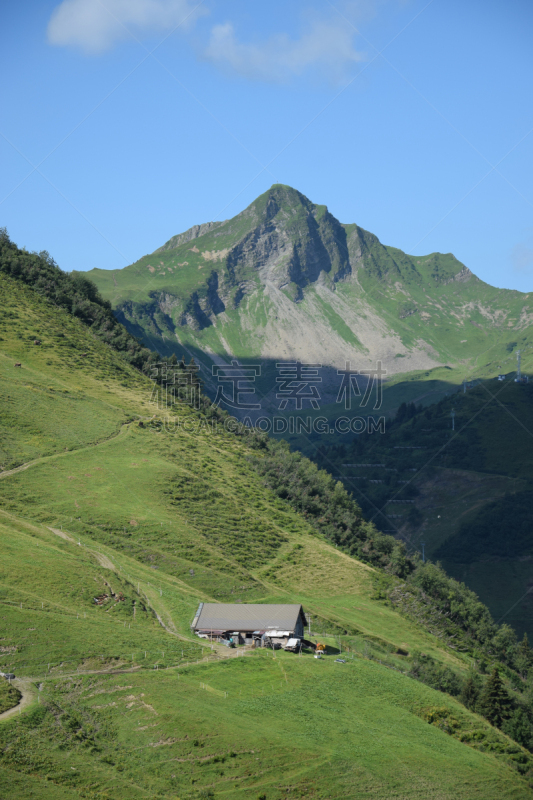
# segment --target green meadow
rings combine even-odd
[[[165,423],[166,412],[151,402],[153,386],[70,317],[12,281],[0,277],[6,310],[17,309],[17,325],[4,313],[0,350],[2,428],[7,432],[0,486],[0,671],[14,671],[30,703],[19,713],[0,722],[0,796],[12,798],[119,800],[166,798],[353,798],[522,800],[533,796],[527,778],[531,755],[448,695],[433,690],[407,675],[414,653],[422,652],[464,674],[471,660],[378,598],[375,588],[376,571],[335,548],[285,502],[273,494],[249,464],[247,447],[231,433],[213,430],[198,413],[183,411],[188,429]],[[213,646],[191,635],[189,625],[199,602],[299,602],[310,615],[311,637],[328,645],[326,657]],[[0,681],[0,711],[16,702],[7,684]]]
[[[19,786],[10,797],[26,797],[58,782],[66,797],[154,798],[159,797],[231,797],[402,798],[494,797],[525,798],[532,794],[519,778],[512,779],[507,761],[521,756],[518,747],[506,755],[500,742],[491,740],[487,724],[465,712],[460,705],[394,671],[359,658],[337,664],[332,658],[317,662],[312,656],[290,657],[259,652],[255,655],[174,669],[116,675],[71,676],[47,681],[30,716],[10,722],[13,747],[6,752],[0,786],[14,786],[10,776],[15,770]],[[468,740],[485,742],[485,753],[467,745]],[[6,731],[1,730],[0,741],[6,742]],[[428,722],[434,716],[438,724]]]

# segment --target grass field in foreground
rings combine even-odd
[[[0,789],[6,790],[13,769],[28,776],[20,791],[9,796],[21,799],[54,781],[73,790],[73,796],[121,798],[206,797],[280,798],[288,796],[306,798],[458,798],[530,798],[531,792],[518,776],[511,773],[505,761],[520,757],[520,747],[504,755],[502,743],[491,739],[491,727],[450,699],[396,672],[361,659],[341,664],[330,658],[317,662],[313,657],[259,652],[244,658],[233,658],[221,663],[148,673],[64,678],[48,682],[30,719],[13,721],[9,737],[0,730],[0,742],[10,741],[0,779]],[[485,753],[458,741],[457,736],[483,741]],[[438,724],[427,724],[431,713],[437,716]]]

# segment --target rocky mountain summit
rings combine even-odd
[[[375,235],[354,224],[341,224],[324,205],[316,205],[292,187],[276,184],[233,219],[196,225],[171,239],[151,254],[120,271],[92,270],[88,275],[112,304],[117,317],[149,346],[163,354],[192,354],[210,371],[210,364],[229,360],[292,361],[319,363],[336,371],[348,362],[363,369],[380,361],[388,376],[448,366],[471,372],[480,367],[494,374],[517,343],[524,347],[533,321],[533,307],[528,294],[495,288],[485,284],[451,254],[411,256],[394,247],[383,245]]]

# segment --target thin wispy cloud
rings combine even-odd
[[[308,18],[300,33],[293,36],[282,30],[266,39],[251,41],[240,35],[234,21],[228,21],[213,26],[208,34],[207,44],[195,43],[198,56],[224,71],[255,80],[273,83],[286,83],[311,71],[331,83],[341,83],[352,73],[354,64],[364,60],[364,54],[354,46],[355,29],[332,8],[330,16]],[[198,6],[198,0],[63,0],[54,10],[49,21],[47,31],[48,42],[53,45],[76,48],[88,55],[100,55],[133,35],[140,39],[153,34],[165,32],[179,25],[183,31],[190,31],[199,17],[209,13],[203,5]],[[361,8],[357,8],[358,16],[362,14]]]
[[[142,36],[171,30],[179,25],[184,28],[190,27],[200,15],[207,13],[203,7],[189,0],[64,0],[61,4],[54,9],[47,28],[47,37],[50,44],[58,46],[69,46],[77,48],[88,54],[99,54],[110,49],[121,40],[128,39],[131,35]]]
[[[262,42],[251,43],[240,40],[232,22],[216,25],[212,29],[209,43],[202,56],[218,67],[250,79],[278,83],[285,83],[313,69],[331,82],[339,83],[345,80],[354,64],[363,60],[365,55],[354,48],[354,29],[343,20],[315,20],[310,22],[298,38],[292,38],[285,33],[279,33]]]

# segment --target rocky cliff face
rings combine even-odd
[[[191,326],[194,330],[200,330],[213,324],[215,317],[225,311],[226,307],[225,303],[219,293],[219,276],[216,271],[212,271],[207,279],[205,290],[200,292],[196,291],[192,293],[183,312],[179,318],[179,324],[183,326],[187,325]]]
[[[253,293],[258,284],[269,285],[285,291],[294,302],[301,301],[306,287],[318,282],[333,286],[351,273],[350,255],[345,228],[322,206],[316,206],[299,193],[289,187],[274,187],[271,191],[257,201],[235,218],[226,223],[210,223],[192,228],[183,234],[172,238],[157,252],[173,250],[194,239],[201,239],[216,230],[219,237],[224,238],[228,227],[230,235],[235,230],[234,241],[222,258],[221,269],[210,273],[201,287],[192,293],[179,320],[179,324],[201,328],[228,307],[236,309],[245,296]],[[222,252],[206,250],[202,253],[204,257]],[[244,228],[239,237],[237,231]]]
[[[323,207],[314,205],[302,195],[287,187],[277,187],[268,194],[264,209],[257,209],[258,224],[230,251],[227,263],[228,269],[234,276],[242,266],[256,270],[263,284],[269,282],[280,288],[292,283],[303,289],[310,284],[327,277],[332,281],[336,281],[351,271],[344,227]]]

